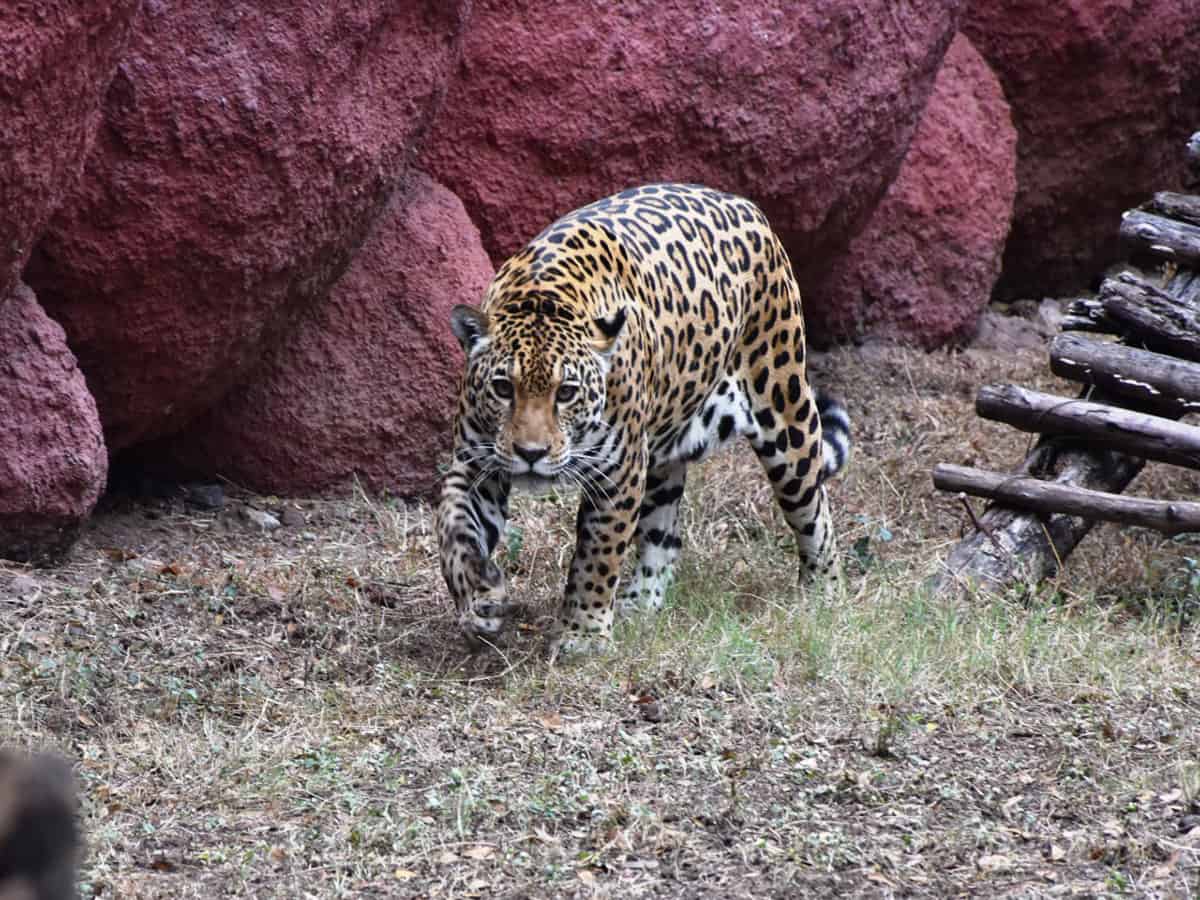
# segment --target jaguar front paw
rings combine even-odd
[[[475,650],[487,645],[495,645],[500,639],[507,622],[520,605],[509,600],[503,574],[492,560],[484,560],[479,564],[472,593],[466,600],[459,612],[459,625],[470,647]]]

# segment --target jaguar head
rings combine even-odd
[[[535,292],[496,305],[487,312],[464,305],[453,308],[450,325],[468,357],[459,414],[459,452],[471,453],[471,462],[507,473],[515,485],[534,488],[548,486],[560,479],[569,480],[587,461],[586,449],[602,431],[607,373],[627,317],[624,307],[608,317],[588,317],[556,300],[550,292]]]

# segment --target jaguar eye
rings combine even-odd
[[[491,380],[491,386],[492,390],[499,398],[507,400],[512,398],[513,394],[513,386],[511,380],[501,377]]]
[[[578,385],[572,384],[561,384],[557,390],[556,395],[557,401],[561,403],[567,403],[574,399],[578,392]]]

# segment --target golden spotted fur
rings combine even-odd
[[[610,634],[615,606],[659,606],[680,546],[676,519],[687,467],[738,434],[751,441],[796,538],[803,574],[823,573],[831,566],[834,543],[823,480],[841,469],[849,450],[849,421],[842,406],[813,390],[806,377],[804,328],[799,291],[787,255],[761,212],[747,200],[696,185],[657,184],[631,189],[572,212],[555,222],[500,268],[478,309],[457,306],[451,323],[468,357],[456,418],[454,461],[444,483],[437,524],[442,568],[465,634],[472,640],[496,638],[511,608],[500,571],[489,559],[504,530],[510,489],[561,483],[580,488],[576,549],[569,568],[555,649],[574,650],[602,646]],[[618,595],[623,560],[636,546],[637,566]]]

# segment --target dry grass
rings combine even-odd
[[[521,500],[505,557],[511,583],[534,609],[503,656],[466,658],[448,616],[425,509],[363,499],[298,504],[305,521],[265,535],[235,513],[244,502],[279,510],[283,501],[244,496],[219,515],[190,511],[177,501],[111,501],[63,569],[33,573],[34,592],[3,598],[7,570],[0,569],[0,730],[2,743],[57,750],[77,761],[89,847],[83,878],[84,895],[121,897],[326,896],[551,897],[1078,895],[1192,896],[1200,892],[1200,641],[1194,621],[1197,545],[1101,527],[1054,583],[1002,597],[950,602],[928,598],[919,586],[958,537],[966,513],[931,490],[928,472],[934,461],[1016,463],[1027,438],[973,418],[972,394],[986,380],[1044,381],[1044,356],[930,355],[866,347],[815,361],[821,380],[847,397],[856,418],[856,458],[834,490],[846,575],[840,582],[798,592],[789,540],[752,455],[732,451],[697,471],[689,481],[684,563],[667,611],[621,625],[616,649],[606,657],[550,668],[539,658],[540,626],[557,598],[573,529],[570,499]],[[1135,485],[1142,493],[1197,494],[1196,476],[1149,470]]]

